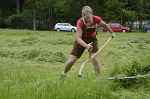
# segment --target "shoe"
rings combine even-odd
[[[66,75],[67,77],[67,74],[63,72],[60,77],[60,79],[63,79]]]
[[[96,77],[94,78],[98,81],[101,81],[100,77]]]
[[[82,77],[82,75],[78,75],[78,77]]]

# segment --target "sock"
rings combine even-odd
[[[68,74],[64,73],[64,72],[63,70],[62,76],[66,76]]]

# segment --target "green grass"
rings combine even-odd
[[[101,64],[101,79],[96,79],[92,63],[90,62],[86,65],[82,73],[85,78],[86,79],[82,79],[77,76],[81,65],[87,58],[88,54],[87,49],[84,53],[80,59],[74,64],[72,68],[68,73],[67,77],[62,79],[60,76],[64,68],[65,63],[68,58],[70,53],[72,49],[75,38],[75,33],[69,32],[43,31],[18,30],[10,29],[0,29],[0,99],[148,99],[150,96],[150,77],[133,79],[121,80],[107,80],[103,78],[115,76],[128,76],[148,74],[150,73],[150,34],[142,33],[116,33],[116,37],[110,41],[110,43],[99,54],[99,60]],[[99,45],[99,49],[103,45],[108,38],[110,34],[102,32],[97,35]],[[129,41],[133,48],[128,45]]]

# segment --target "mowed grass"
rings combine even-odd
[[[83,74],[84,78],[78,78],[78,72],[82,63],[88,58],[88,53],[87,49],[79,60],[73,65],[72,69],[68,72],[67,77],[62,79],[60,75],[64,69],[65,62],[66,62],[69,56],[73,46],[75,38],[75,33],[69,32],[43,31],[18,30],[10,29],[0,29],[0,99],[64,99],[149,99],[150,95],[150,77],[132,79],[118,80],[108,80],[104,78],[115,76],[117,77],[150,74],[150,34],[142,33],[116,33],[116,37],[110,41],[110,42],[99,54],[99,60],[101,64],[101,78],[95,78],[95,74],[92,63],[90,62],[86,64],[82,74]],[[109,37],[109,33],[99,32],[97,36],[99,45],[99,49]],[[129,41],[132,47],[131,48],[128,44]]]

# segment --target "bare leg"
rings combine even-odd
[[[76,62],[77,58],[76,56],[72,55],[71,54],[68,60],[65,65],[64,73],[66,73],[71,69],[72,65]]]
[[[92,60],[93,66],[94,64],[94,69],[96,73],[97,78],[99,75],[100,77],[100,64],[98,60],[98,56],[96,55]],[[93,55],[95,53],[90,54]]]

